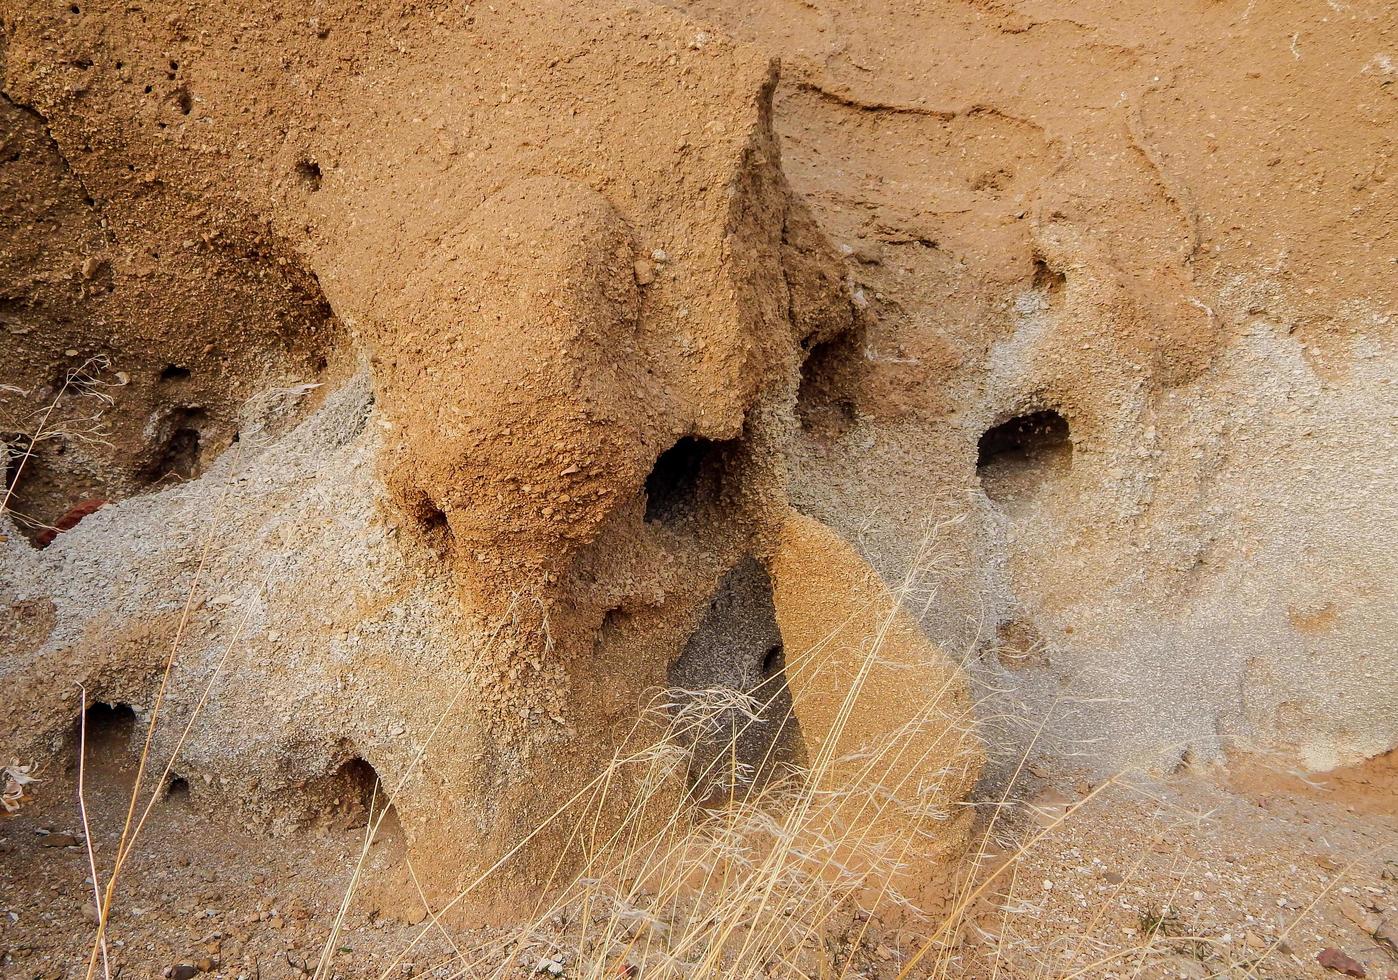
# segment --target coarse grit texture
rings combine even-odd
[[[0,671],[10,712],[0,721],[0,757],[68,753],[83,684],[89,700],[152,711],[172,644],[178,645],[157,746],[199,804],[268,834],[289,831],[344,793],[363,762],[383,781],[433,895],[454,896],[508,854],[514,870],[473,895],[472,914],[503,915],[556,867],[560,841],[529,833],[591,780],[619,747],[651,735],[641,706],[702,641],[723,608],[772,609],[807,755],[818,752],[863,635],[836,646],[818,675],[797,670],[830,633],[879,633],[889,644],[852,731],[877,741],[930,700],[957,733],[982,703],[992,763],[1027,743],[1096,768],[1208,766],[1260,754],[1315,771],[1358,762],[1398,745],[1395,330],[1398,284],[1392,162],[1398,119],[1398,14],[1384,3],[1120,5],[1092,0],[902,4],[562,3],[0,3],[0,433],[9,459],[0,559]],[[929,734],[927,767],[949,802],[969,792],[981,755]],[[764,674],[773,648],[767,625],[693,677],[719,685]],[[762,594],[730,602],[724,584],[740,578]]]
[[[786,458],[803,355],[857,330],[860,317],[834,249],[786,185],[771,124],[774,60],[662,8],[600,5],[585,19],[563,4],[514,9],[344,6],[309,19],[298,5],[216,11],[59,5],[6,12],[4,62],[16,219],[4,255],[21,290],[6,302],[6,426],[18,493],[5,539],[4,599],[19,623],[5,651],[7,757],[59,751],[75,725],[81,684],[91,700],[165,713],[153,750],[199,801],[267,832],[289,831],[350,792],[367,762],[393,803],[429,889],[444,900],[472,888],[458,912],[509,915],[557,871],[570,827],[540,825],[597,778],[618,748],[656,735],[644,707],[699,628],[725,575],[743,563],[772,564],[789,519]],[[963,763],[942,791],[950,803],[968,792],[980,755],[968,746],[969,677],[925,640],[918,649],[960,727],[945,752]],[[735,645],[690,684],[715,687],[761,674],[770,643]]]

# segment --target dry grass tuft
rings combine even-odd
[[[769,681],[756,691],[674,690],[657,693],[608,765],[492,868],[432,914],[416,938],[380,974],[389,978],[445,915],[494,876],[511,874],[510,858],[542,832],[565,839],[551,874],[537,883],[539,899],[521,927],[469,949],[458,948],[453,963],[437,971],[450,979],[565,971],[569,977],[842,976],[864,969],[880,949],[869,932],[873,916],[928,925],[910,885],[922,885],[945,856],[947,839],[964,834],[963,802],[947,795],[944,786],[963,787],[980,762],[981,749],[971,717],[946,715],[947,690],[938,692],[874,745],[843,738],[845,723],[857,712],[864,681],[879,664],[889,623],[882,623],[872,637],[859,637],[862,665],[849,680],[837,723],[808,763],[778,763],[771,751],[759,761],[741,759],[740,748],[757,727],[766,745],[777,746],[790,719],[764,722],[784,680]],[[316,975],[328,976],[338,931],[330,931]],[[336,921],[341,923],[360,879],[356,870]],[[949,687],[960,679],[944,665],[928,665]]]

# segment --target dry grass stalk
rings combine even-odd
[[[950,818],[937,786],[978,752],[973,718],[944,716],[940,691],[877,745],[852,745],[842,738],[895,615],[894,610],[862,647],[861,667],[850,680],[833,728],[809,764],[780,766],[771,756],[743,764],[738,747],[779,693],[771,683],[756,691],[672,691],[659,694],[606,767],[495,865],[432,914],[412,942],[381,973],[388,978],[430,930],[442,930],[441,919],[492,875],[509,873],[509,859],[545,829],[567,831],[552,874],[539,883],[540,900],[529,923],[505,939],[468,950],[456,949],[454,977],[503,977],[521,959],[563,957],[572,976],[603,978],[643,971],[647,977],[762,976],[783,964],[792,971],[844,976],[860,953],[870,913],[891,911],[916,919],[920,913],[901,887],[910,869],[936,848],[936,825]],[[324,977],[378,820],[374,820],[315,975]],[[857,921],[857,934],[847,953],[832,949],[837,936]],[[695,800],[718,798],[722,804],[704,807]]]

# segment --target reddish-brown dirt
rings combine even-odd
[[[917,763],[896,771],[935,819],[899,878],[933,915],[955,905],[954,886],[1014,860],[917,964],[914,976],[1319,976],[1337,949],[1374,978],[1398,973],[1393,754],[1398,738],[1395,410],[1398,12],[1377,0],[1195,0],[1171,7],[1100,0],[417,2],[0,1],[0,762],[37,776],[0,816],[0,974],[54,979],[85,974],[95,918],[77,794],[76,726],[86,705],[94,728],[85,797],[98,872],[109,870],[146,721],[162,706],[150,757],[169,771],[111,920],[113,965],[126,974],[296,975],[449,977],[469,949],[526,975],[576,921],[511,932],[584,855],[574,836],[545,820],[657,731],[642,707],[657,690],[779,682],[798,731],[782,760],[817,759],[831,730],[849,735],[854,764],[933,704]],[[937,929],[909,909],[866,911],[765,971],[896,976]],[[324,952],[379,783],[393,799],[339,946]],[[974,826],[991,834],[990,854],[960,858]],[[657,795],[676,807],[693,788],[674,778]],[[854,677],[869,693],[846,718]]]

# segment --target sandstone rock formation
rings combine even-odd
[[[952,663],[968,660],[996,719],[1020,719],[1042,749],[1104,769],[1220,764],[1236,754],[1276,754],[1306,770],[1357,762],[1398,744],[1398,671],[1394,671],[1393,250],[1394,11],[1380,4],[1220,3],[1165,12],[1081,2],[802,5],[601,3],[298,5],[272,0],[207,10],[165,0],[135,6],[80,2],[0,5],[0,434],[9,459],[0,572],[0,663],[11,713],[0,724],[0,756],[66,755],[78,694],[150,715],[171,644],[178,648],[157,749],[202,804],[267,830],[293,826],[378,773],[416,850],[452,855],[431,867],[433,892],[453,895],[521,841],[521,816],[552,813],[630,737],[648,689],[787,677],[801,738],[780,752],[818,756],[837,728],[863,743],[907,728],[909,703],[936,701],[959,723],[973,698]],[[849,621],[889,642],[867,683],[872,709],[840,722],[841,687],[865,641],[821,647]],[[951,754],[933,802],[965,794],[977,757]],[[518,855],[519,881],[548,877],[553,840]],[[880,584],[912,578],[929,596],[898,609]],[[1024,747],[1010,727],[987,732],[997,756]],[[798,673],[822,649],[834,672]]]
[[[903,578],[925,527],[936,528],[942,585],[922,624],[942,647],[968,654],[992,691],[1010,692],[990,712],[1024,720],[992,741],[1025,745],[1047,715],[1052,754],[1088,760],[1103,770],[1221,764],[1241,754],[1279,755],[1284,765],[1323,770],[1376,756],[1398,743],[1398,674],[1394,668],[1394,391],[1395,335],[1393,150],[1395,12],[1391,4],[1221,3],[1183,6],[980,2],[779,6],[696,0],[673,5],[783,57],[774,116],[787,174],[841,254],[871,315],[861,341],[810,359],[798,415],[808,422],[790,448],[796,506],[840,531],[890,582]],[[997,428],[1055,413],[1057,436],[1022,451]]]
[[[580,22],[565,4],[374,11],[347,5],[308,18],[301,7],[276,3],[196,17],[175,3],[136,9],[53,5],[5,13],[5,115],[20,155],[10,162],[17,232],[3,252],[22,290],[7,305],[4,370],[19,520],[42,532],[81,499],[107,502],[46,543],[6,532],[2,598],[22,622],[3,664],[14,711],[0,733],[7,756],[59,751],[79,709],[78,683],[94,702],[132,704],[143,722],[162,706],[155,753],[200,801],[268,830],[296,826],[376,774],[435,895],[480,915],[507,914],[558,865],[567,827],[529,834],[591,781],[635,728],[647,691],[679,679],[696,689],[763,676],[771,641],[733,628],[732,607],[708,602],[738,568],[770,607],[768,573],[788,522],[785,458],[802,358],[858,328],[836,255],[784,183],[770,118],[776,70],[766,57],[662,9],[617,5]],[[952,701],[969,698],[959,667],[924,650]],[[966,793],[976,765],[973,751],[945,797]],[[510,875],[477,881],[507,855]],[[697,642],[722,656],[681,659]],[[816,629],[780,614],[806,640]]]

